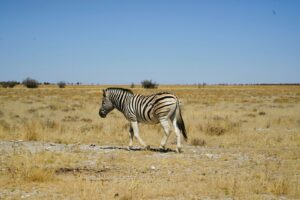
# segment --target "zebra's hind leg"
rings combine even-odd
[[[177,125],[176,118],[176,117],[172,120],[176,135],[177,139],[177,150],[176,148],[177,153],[181,153],[181,147],[182,149],[181,142],[181,133]]]
[[[133,142],[133,138],[134,134],[133,129],[130,123],[129,134],[129,143],[128,150],[131,150],[132,148]]]
[[[146,144],[141,138],[139,135],[139,131],[138,124],[137,122],[131,122],[131,126],[133,130],[134,135],[138,140],[141,145],[146,149],[148,150],[151,148],[149,147],[151,146],[147,145]]]
[[[160,149],[164,150],[165,148],[165,146],[169,137],[170,133],[170,129],[168,119],[162,118],[164,119],[160,119],[160,123],[162,126],[164,130],[164,135],[161,141],[160,148]]]

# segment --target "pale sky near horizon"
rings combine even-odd
[[[300,1],[294,0],[225,0],[180,0],[90,0],[86,1],[68,0],[0,0],[0,81],[14,80],[21,81],[27,77],[33,78],[41,82],[45,81],[54,83],[59,81],[104,84],[123,84],[138,83],[145,79],[151,79],[161,84],[228,83],[300,83]]]

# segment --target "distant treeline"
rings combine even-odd
[[[78,82],[74,83],[70,82],[71,83],[67,82],[61,81],[57,83],[44,82],[40,84],[47,85],[55,85],[63,83],[62,82],[66,85],[81,85],[84,83]]]
[[[210,85],[215,85],[228,86],[226,85],[231,86],[229,85],[236,86],[234,85],[239,86],[253,86],[258,85],[267,86],[286,85],[300,85],[300,83],[255,83],[239,84],[233,84],[222,83],[218,84],[212,84]]]
[[[38,82],[37,80],[29,78],[27,78],[21,82],[15,81],[0,81],[0,87],[7,88],[12,88],[16,86],[21,84],[29,88],[36,88],[40,85],[58,85],[58,87],[63,88],[67,85],[81,85],[83,84],[79,82],[73,83],[67,83],[63,81],[57,82],[59,83],[42,82]]]
[[[13,81],[1,81],[0,84],[2,87],[7,88],[7,87],[12,88],[16,85],[19,85],[20,83],[21,82]]]
[[[12,88],[18,85],[22,84],[27,87],[32,88],[37,88],[39,84],[40,85],[58,85],[58,87],[63,88],[67,85],[83,85],[83,83],[79,82],[74,82],[76,83],[71,82],[67,82],[61,81],[57,83],[45,82],[39,82],[35,79],[27,78],[21,82],[15,81],[0,81],[0,87],[7,88]],[[195,85],[199,87],[197,88],[202,88],[208,86],[281,86],[290,86],[294,85],[296,86],[300,85],[300,83],[224,83],[210,84],[203,82],[204,83],[192,84],[173,84],[176,85]],[[159,84],[151,80],[143,80],[145,81],[141,81],[141,86],[144,88],[157,88]],[[130,87],[132,88],[136,87],[135,83],[131,83]],[[91,83],[85,85],[89,85],[103,85],[98,83],[97,84]],[[171,84],[165,84],[168,85],[173,85]]]
[[[246,84],[238,83],[225,83],[211,84],[203,83],[200,83],[196,84],[192,84],[198,86],[198,88],[202,88],[206,86],[290,86],[294,85],[296,86],[300,85],[300,83],[244,83]]]

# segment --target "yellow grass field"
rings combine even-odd
[[[300,86],[207,86],[203,87],[178,85],[179,86],[161,86],[157,89],[144,89],[137,87],[132,89],[134,93],[149,94],[161,91],[169,91],[178,96],[181,101],[183,118],[185,122],[189,139],[183,145],[183,154],[174,153],[176,146],[176,136],[172,133],[167,144],[168,152],[157,151],[164,132],[159,125],[140,125],[140,136],[153,148],[148,151],[140,149],[138,142],[134,140],[135,150],[129,152],[126,148],[129,141],[128,124],[122,114],[115,110],[104,119],[98,116],[103,89],[109,86],[71,86],[61,89],[56,86],[41,86],[36,89],[28,89],[20,86],[10,89],[0,87],[0,199],[118,199],[122,200],[133,199],[208,199],[300,199]],[[130,88],[126,85],[121,87]]]

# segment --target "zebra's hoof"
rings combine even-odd
[[[132,149],[132,146],[128,146],[127,149],[129,151],[133,150]]]
[[[160,152],[164,153],[168,152],[168,149],[163,146],[160,146],[159,149]]]
[[[159,150],[163,150],[161,151],[165,150],[165,146],[161,146],[160,145]]]
[[[182,152],[181,148],[176,148],[176,152],[178,153],[182,153]]]
[[[150,150],[150,145],[147,145],[143,148],[146,150]]]

